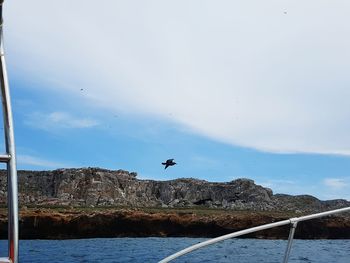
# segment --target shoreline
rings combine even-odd
[[[279,211],[238,211],[200,208],[192,209],[129,208],[48,208],[37,207],[20,209],[20,239],[73,239],[96,238],[131,237],[172,237],[211,238],[259,225],[278,221],[301,215],[289,212]],[[295,235],[295,239],[350,239],[350,217],[346,216],[332,216],[299,223]],[[289,231],[289,225],[247,235],[241,238],[276,239],[287,239]],[[0,208],[0,239],[7,239],[7,233],[6,210]]]

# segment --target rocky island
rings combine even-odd
[[[239,179],[225,183],[218,183],[188,178],[165,181],[143,180],[137,179],[137,173],[120,170],[115,171],[97,168],[82,168],[78,169],[60,169],[52,171],[18,171],[20,214],[20,238],[57,239],[62,238],[114,237],[129,236],[174,236],[213,237],[258,225],[274,222],[296,216],[350,206],[350,202],[345,200],[321,201],[314,197],[306,195],[294,196],[278,194],[273,194],[272,190],[255,184],[253,180]],[[296,238],[350,238],[350,214],[344,214],[300,223],[297,229]],[[6,212],[6,171],[0,171],[0,206],[0,236],[5,239],[7,235]],[[282,227],[255,233],[248,237],[267,238],[288,238],[288,227]]]

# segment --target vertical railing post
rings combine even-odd
[[[286,250],[284,257],[283,263],[287,263],[288,261],[291,249],[293,240],[296,227],[297,227],[298,221],[293,221],[293,219],[289,219],[291,220],[291,225],[289,234],[287,247]]]
[[[12,263],[18,263],[18,238],[19,234],[18,219],[18,200],[17,177],[15,145],[14,136],[13,121],[9,88],[4,54],[3,39],[3,23],[2,14],[3,0],[0,0],[0,19],[1,23],[0,30],[0,58],[1,62],[0,69],[0,83],[2,102],[3,115],[6,151],[9,158],[7,162],[7,167],[8,201],[8,248],[9,258]]]

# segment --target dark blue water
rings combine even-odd
[[[69,240],[26,240],[20,241],[20,262],[47,263],[63,262],[67,263],[72,262],[142,262],[156,262],[165,257],[181,249],[204,240],[196,238],[116,238],[112,239],[91,239]],[[173,262],[224,262],[267,263],[282,262],[283,257],[287,241],[279,240],[235,239],[231,239],[208,247],[182,257]],[[350,240],[295,240],[289,262],[346,263],[350,263]],[[5,256],[5,252],[7,248],[7,244],[4,240],[0,241],[1,256]]]

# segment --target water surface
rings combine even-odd
[[[199,238],[114,238],[110,239],[89,239],[67,240],[20,240],[20,262],[46,263],[49,262],[55,263],[62,262],[68,263],[79,262],[102,262],[106,263],[119,262],[136,262],[134,263],[156,262],[165,257],[179,250],[188,246],[206,240]],[[267,263],[282,262],[286,244],[286,240],[231,239],[208,247],[182,257],[172,262],[224,262]],[[350,240],[295,240],[289,262],[346,263],[350,263]],[[4,256],[7,248],[6,241],[0,240],[1,256]]]

